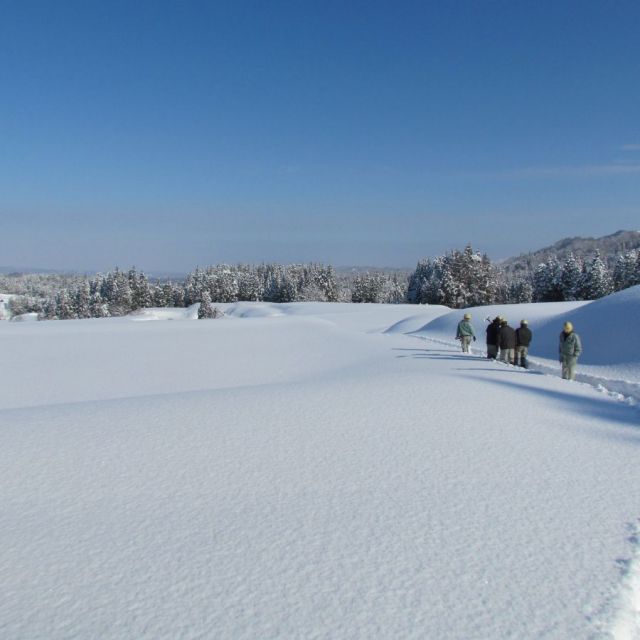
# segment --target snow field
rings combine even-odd
[[[0,387],[0,635],[10,638],[508,638],[638,638],[637,540],[632,534],[638,517],[638,411],[589,387],[463,355],[453,346],[407,336],[403,333],[460,317],[444,308],[306,304],[226,310],[228,317],[215,321],[133,322],[129,319],[51,322],[0,326],[0,346],[12,373]]]
[[[242,321],[225,318],[209,322],[134,322],[124,318],[42,322],[33,324],[0,327],[0,337],[6,360],[11,363],[12,373],[0,387],[0,407],[15,407],[106,399],[204,389],[271,384],[314,377],[323,371],[332,371],[372,357],[367,336],[342,330],[324,320],[312,316],[275,318],[267,317]]]
[[[79,637],[171,637],[184,627],[189,638],[215,631],[215,637],[422,637],[427,628],[429,637],[585,637],[588,618],[599,615],[619,577],[613,559],[630,553],[611,521],[623,522],[634,506],[628,487],[638,480],[632,449],[621,443],[601,449],[609,435],[597,417],[585,421],[581,413],[568,421],[563,411],[548,411],[544,394],[532,404],[525,389],[520,390],[544,426],[519,428],[512,418],[482,407],[483,392],[495,392],[502,370],[460,403],[453,397],[439,410],[433,402],[457,381],[447,376],[428,392],[421,387],[433,383],[414,368],[411,375],[352,377],[303,383],[287,388],[258,387],[21,410],[20,431],[10,435],[22,445],[2,458],[3,482],[13,518],[2,528],[14,542],[5,574],[31,576],[3,600],[7,610],[19,616],[34,600],[43,604],[30,616],[30,637],[64,637],[69,628]],[[616,493],[600,482],[621,465]],[[612,414],[624,417],[624,406],[591,399]],[[481,376],[484,364],[458,359],[458,364]],[[417,365],[449,354],[439,351],[411,360]],[[24,619],[8,626],[9,637],[19,637]],[[581,389],[567,401],[579,403],[589,390]]]

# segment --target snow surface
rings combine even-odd
[[[640,637],[640,560],[638,556],[640,409],[594,386],[491,362],[482,357],[482,340],[475,343],[476,355],[462,355],[452,338],[461,312],[426,305],[224,304],[225,318],[192,322],[193,312],[148,311],[147,318],[172,322],[140,322],[144,314],[128,318],[0,324],[3,382],[0,393],[0,638],[614,638],[624,640]],[[639,379],[640,343],[626,335],[626,359],[597,345],[612,334],[597,329],[603,316],[615,327],[637,308],[640,288],[596,302],[506,306],[501,314],[518,321],[525,314],[533,326],[538,367],[551,366],[552,348],[565,317],[573,320],[585,343],[585,365],[631,385]],[[472,310],[477,330],[496,307]]]

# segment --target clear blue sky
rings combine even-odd
[[[291,1],[0,0],[0,264],[83,270],[135,265],[148,270],[184,270],[214,262],[323,261],[339,265],[413,266],[417,259],[470,243],[496,259],[546,245],[568,235],[606,235],[620,229],[640,229],[640,2],[633,0],[421,2]]]

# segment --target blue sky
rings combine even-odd
[[[418,258],[470,244],[496,259],[543,246],[567,236],[594,236],[640,227],[640,3],[633,1],[448,2],[304,1],[65,1],[0,0],[0,265],[90,270],[133,265],[149,270],[179,271],[217,262],[322,261],[338,265],[413,266]]]

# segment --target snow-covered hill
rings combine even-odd
[[[602,344],[612,334],[598,330],[603,318],[626,331],[640,296],[638,288],[597,302],[473,309],[477,330],[487,315],[503,314],[515,322],[526,316],[535,331],[534,372],[487,361],[478,342],[476,355],[460,354],[452,335],[462,312],[432,307],[306,303],[221,305],[227,314],[219,320],[193,321],[194,310],[150,310],[128,318],[0,324],[0,350],[4,360],[0,407],[0,630],[5,638],[562,638],[639,637],[640,561],[638,545],[640,410],[592,386],[559,380],[550,358],[563,320],[571,318],[586,343],[583,370],[607,371],[630,383],[639,379],[638,341],[627,341],[626,352]]]
[[[628,364],[640,365],[640,284],[577,308],[567,315],[567,319],[571,320],[583,339],[585,350],[581,360],[584,364],[604,366]],[[540,325],[541,345],[537,352],[542,356],[552,358],[556,356],[556,345],[557,337],[562,328],[561,323],[548,321]]]
[[[640,231],[619,231],[609,235],[597,238],[585,238],[581,237],[565,238],[548,247],[543,248],[533,252],[509,258],[502,262],[502,267],[508,272],[514,273],[533,268],[539,264],[545,262],[551,257],[562,263],[571,254],[592,260],[597,250],[613,270],[617,255],[640,247]]]

